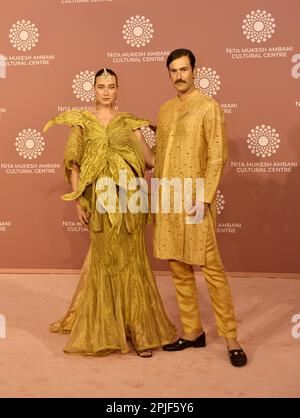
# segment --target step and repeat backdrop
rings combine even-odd
[[[63,177],[63,152],[69,131],[69,127],[55,127],[44,135],[42,126],[58,113],[72,109],[92,109],[94,100],[92,87],[94,74],[102,67],[112,68],[119,76],[118,106],[121,111],[128,111],[155,122],[160,105],[175,94],[169,80],[165,64],[170,50],[183,47],[191,49],[197,57],[195,87],[218,101],[226,116],[229,147],[229,158],[217,195],[218,220],[217,234],[226,270],[233,272],[299,273],[300,269],[299,245],[300,223],[300,182],[299,167],[300,143],[300,1],[296,0],[281,2],[263,0],[221,1],[186,0],[182,2],[164,0],[0,0],[0,185],[0,270],[16,269],[77,269],[81,267],[88,247],[88,233],[77,222],[74,204],[61,201],[60,196],[71,189]],[[167,263],[152,258],[152,230],[150,225],[147,230],[147,240],[151,262],[155,270],[167,270]],[[144,134],[149,141],[153,141],[152,133],[146,130]]]

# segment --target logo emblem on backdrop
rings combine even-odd
[[[84,102],[89,102],[93,100],[94,98],[94,89],[93,89],[95,73],[92,71],[86,71],[88,70],[78,73],[73,81],[73,82],[72,88],[74,93],[77,98]]]
[[[39,40],[39,35],[38,30],[34,23],[32,23],[28,20],[29,21],[21,20],[23,21],[18,21],[14,24],[12,26],[10,30],[9,39],[10,37],[10,42],[13,46],[19,50],[26,51],[30,50],[35,47]]]
[[[214,95],[216,95],[220,88],[221,83],[220,78],[215,71],[210,68],[203,67],[201,68],[197,68],[195,74],[194,84],[196,88],[200,90],[202,93],[211,97]]]
[[[243,21],[242,30],[247,39],[251,40],[253,42],[261,43],[266,41],[271,38],[275,31],[276,23],[275,25],[275,20],[270,13],[266,13],[268,12],[264,10],[260,11],[259,9],[255,11],[251,11],[251,13],[246,15],[246,17]]]
[[[131,47],[135,47],[139,48],[149,43],[153,37],[154,30],[151,22],[144,16],[135,15],[137,16],[129,18],[123,26],[123,38]]]
[[[248,148],[252,151],[250,152],[254,154],[258,157],[263,157],[263,158],[272,156],[273,153],[274,155],[279,147],[280,140],[279,135],[275,129],[270,126],[260,125],[262,126],[257,126],[253,129],[251,131],[248,135],[247,144],[248,142]]]
[[[216,194],[216,202],[217,214],[220,215],[224,209],[225,202],[223,193],[222,195],[219,189]]]
[[[16,138],[15,146],[18,153],[21,157],[22,155],[24,159],[30,159],[28,160],[34,159],[41,155],[44,150],[45,144],[40,132],[39,132],[34,129],[25,129],[21,132],[20,132]]]

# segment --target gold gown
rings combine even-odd
[[[65,150],[64,161],[66,177],[69,181],[73,160],[81,167],[77,190],[62,197],[65,201],[78,199],[89,215],[90,237],[90,247],[82,269],[80,280],[68,312],[63,318],[50,326],[51,332],[71,333],[64,351],[70,353],[82,353],[88,355],[105,355],[115,350],[126,354],[129,350],[128,340],[138,351],[159,347],[172,341],[176,332],[165,311],[149,263],[146,251],[144,235],[148,215],[144,213],[99,213],[96,209],[96,184],[98,179],[110,177],[119,185],[119,170],[126,170],[129,182],[132,178],[144,176],[145,165],[137,137],[133,132],[140,127],[149,125],[148,121],[136,118],[131,114],[123,112],[119,114],[105,127],[94,114],[87,111],[68,111],[59,115],[48,123],[44,130],[56,124],[66,124],[73,127]]]

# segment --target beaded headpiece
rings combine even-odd
[[[104,70],[100,77],[103,78],[107,79],[111,78],[111,74],[108,72],[106,68],[104,68]]]

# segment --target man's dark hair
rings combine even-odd
[[[190,50],[182,48],[183,49],[177,49],[171,52],[168,57],[167,60],[166,65],[168,69],[172,61],[174,61],[174,60],[184,56],[188,56],[189,58],[192,69],[193,70],[195,66],[196,60],[195,56],[194,55]]]

